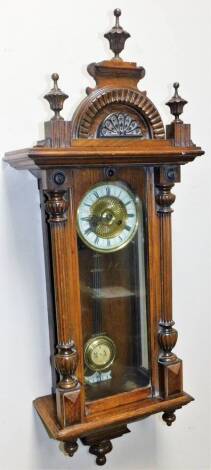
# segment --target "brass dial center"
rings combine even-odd
[[[116,236],[121,233],[123,229],[126,224],[127,218],[127,213],[126,209],[124,205],[120,200],[115,197],[111,196],[105,196],[96,200],[96,202],[92,205],[91,210],[91,224],[96,235],[105,238],[111,238]]]
[[[114,220],[114,216],[111,211],[110,211],[106,209],[102,214],[102,221],[108,224],[112,224],[112,223]]]

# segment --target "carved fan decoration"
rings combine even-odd
[[[98,136],[101,137],[144,137],[140,125],[140,123],[133,118],[127,113],[113,113],[107,117],[103,122],[99,130]]]

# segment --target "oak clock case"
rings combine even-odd
[[[175,411],[194,399],[183,390],[182,361],[174,352],[178,334],[173,322],[172,301],[171,215],[175,196],[171,191],[175,183],[180,183],[180,167],[205,153],[191,141],[190,125],[183,122],[181,116],[187,101],[180,96],[178,83],[174,83],[174,94],[167,104],[173,117],[173,121],[164,128],[160,114],[144,90],[138,88],[137,84],[145,75],[145,69],[133,62],[122,61],[120,54],[129,35],[120,25],[121,10],[115,9],[115,26],[105,36],[114,55],[112,59],[90,64],[87,70],[96,83],[95,87],[86,89],[87,95],[76,109],[71,121],[66,121],[60,114],[67,96],[58,86],[59,74],[52,74],[53,87],[45,96],[54,114],[51,120],[45,123],[45,138],[32,148],[8,152],[4,158],[13,168],[29,170],[37,179],[40,192],[47,292],[52,373],[52,394],[34,400],[34,406],[51,437],[64,443],[65,451],[72,457],[78,448],[78,438],[94,454],[98,465],[106,464],[106,456],[112,449],[112,440],[128,432],[127,423],[161,412],[168,427],[176,420]]]

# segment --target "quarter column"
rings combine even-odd
[[[156,193],[155,197],[157,205],[157,213],[159,218],[160,236],[160,268],[161,304],[161,317],[159,323],[158,340],[161,350],[159,358],[159,383],[160,395],[165,398],[169,397],[182,392],[182,361],[171,351],[176,344],[178,335],[177,330],[173,328],[174,324],[172,313],[172,250],[171,227],[171,216],[172,210],[171,206],[175,200],[175,196],[171,191],[174,183],[180,181],[180,167],[172,166],[164,166],[155,170],[155,175]],[[168,417],[165,412],[162,418],[166,421],[167,425],[171,425],[175,418],[173,410],[169,410]]]
[[[51,252],[53,271],[55,305],[56,303],[57,347],[57,353],[54,358],[54,364],[60,376],[56,389],[56,397],[57,415],[59,423],[62,428],[81,421],[84,408],[83,389],[81,385],[82,367],[82,358],[78,356],[77,347],[81,342],[81,333],[79,325],[80,315],[76,315],[76,309],[80,314],[80,301],[79,290],[75,278],[77,274],[77,254],[73,248],[75,245],[75,230],[73,212],[71,204],[70,189],[70,175],[60,170],[47,170],[42,176],[42,187],[46,196],[45,210],[48,215],[47,221],[50,225],[51,243]],[[67,443],[66,447],[69,454],[74,453],[77,449],[77,444],[75,440]]]

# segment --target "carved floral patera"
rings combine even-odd
[[[126,113],[112,113],[104,120],[100,127],[98,135],[100,137],[143,137],[144,136],[141,129],[140,122],[133,117]]]

